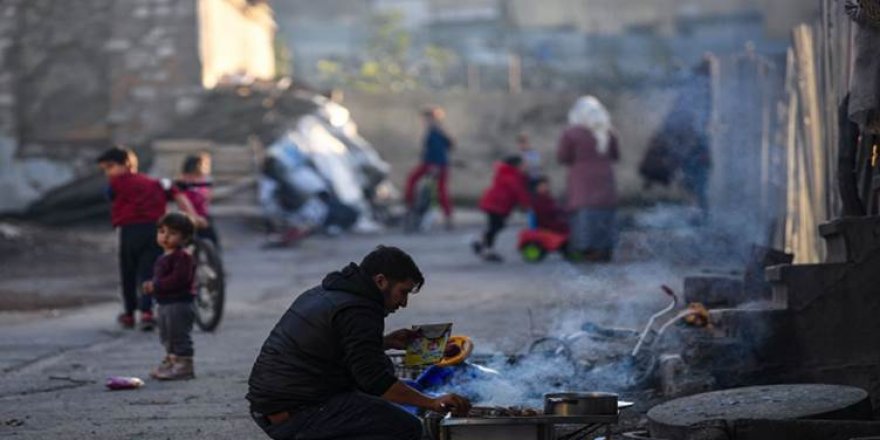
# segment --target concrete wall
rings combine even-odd
[[[194,0],[179,1],[161,0],[138,1],[134,0],[115,1],[112,21],[112,38],[105,46],[109,52],[108,73],[111,96],[111,111],[108,117],[113,140],[128,143],[141,143],[156,133],[168,128],[175,117],[193,110],[201,91],[201,64],[198,51],[198,29],[197,6]]]
[[[0,136],[13,134],[17,127],[16,105],[17,101],[13,72],[11,67],[14,59],[13,49],[18,28],[17,18],[21,0],[7,0],[0,8]]]
[[[392,166],[392,180],[402,186],[409,170],[420,160],[422,128],[418,110],[429,104],[442,105],[447,111],[446,126],[457,142],[457,150],[453,153],[452,196],[459,201],[476,201],[491,180],[492,162],[516,151],[515,135],[524,131],[531,137],[533,145],[542,152],[547,169],[558,194],[564,186],[565,170],[555,163],[556,142],[565,124],[568,111],[578,94],[526,93],[513,95],[504,93],[469,93],[463,92],[435,94],[417,92],[401,94],[370,94],[349,92],[343,104],[350,109],[362,135],[369,140]],[[635,92],[595,92],[609,108],[621,140],[622,161],[616,168],[618,185],[623,197],[631,199],[644,196],[636,168],[643,155],[649,137],[659,124],[670,104],[673,93],[663,88]],[[675,196],[674,192],[655,190],[654,195]]]
[[[274,25],[268,5],[247,3],[243,0],[202,0],[210,11],[227,11],[221,19],[209,19],[209,32],[200,32],[199,0],[79,0],[72,2],[53,0],[6,0],[0,6],[0,191],[4,192],[0,212],[20,212],[47,192],[95,170],[93,160],[97,152],[114,142],[138,145],[169,128],[174,120],[195,111],[203,94],[203,66],[200,56],[200,35],[211,40],[207,72],[214,78],[241,72],[240,60],[245,60],[245,72],[261,78],[271,78],[274,74],[273,36]],[[219,62],[220,54],[236,63],[226,64]]]

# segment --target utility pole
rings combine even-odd
[[[510,53],[508,58],[509,62],[508,82],[509,88],[509,93],[514,94],[519,94],[522,90],[522,72],[521,57],[514,53]]]

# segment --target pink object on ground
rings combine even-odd
[[[117,390],[136,389],[141,387],[145,384],[140,378],[134,377],[113,376],[108,378],[105,384],[110,390]]]

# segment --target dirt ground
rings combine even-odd
[[[293,249],[263,249],[264,236],[239,219],[223,219],[220,226],[228,275],[228,303],[223,322],[216,333],[195,332],[197,380],[175,383],[149,382],[140,390],[111,392],[104,389],[104,380],[111,375],[145,376],[163,354],[156,334],[120,330],[114,323],[118,302],[114,233],[101,227],[53,229],[17,224],[20,234],[15,239],[0,239],[0,419],[0,436],[15,438],[213,438],[222,439],[265,438],[249,418],[245,398],[248,372],[265,336],[296,295],[319,282],[323,275],[361,257],[378,244],[397,245],[411,253],[426,275],[426,288],[411,299],[409,307],[387,318],[387,330],[428,322],[454,322],[454,333],[472,336],[480,353],[520,353],[538,336],[570,331],[586,320],[622,327],[638,327],[665,301],[658,287],[665,283],[680,291],[683,276],[697,272],[707,252],[721,252],[730,244],[712,241],[693,229],[660,223],[648,216],[629,217],[614,263],[601,265],[571,264],[554,255],[538,265],[523,263],[515,253],[515,224],[504,232],[498,245],[507,262],[500,264],[483,263],[470,253],[468,242],[479,231],[479,217],[463,215],[457,230],[408,235],[393,231],[372,235],[311,238]],[[637,405],[627,424],[637,425],[644,403]],[[728,270],[720,259],[711,263],[714,270]]]

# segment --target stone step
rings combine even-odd
[[[880,256],[874,256],[860,263],[832,263],[801,265],[784,265],[768,268],[767,277],[773,287],[773,304],[786,308],[792,317],[794,343],[802,352],[802,360],[818,363],[851,362],[853,366],[863,363],[880,366],[880,317],[880,271],[876,270],[880,262]]]
[[[821,263],[817,264],[801,264],[793,265],[787,264],[768,267],[765,274],[767,281],[771,283],[772,289],[772,302],[776,305],[791,309],[799,310],[820,296],[833,291],[844,283],[845,279],[852,269],[851,264],[845,263]]]
[[[880,217],[852,217],[836,219],[819,226],[819,233],[825,239],[827,252],[826,263],[833,263],[861,262],[880,251]]]
[[[684,282],[684,298],[686,303],[700,303],[707,307],[732,306],[739,304],[744,301],[743,281],[742,277],[724,276],[701,275],[685,277]]]

